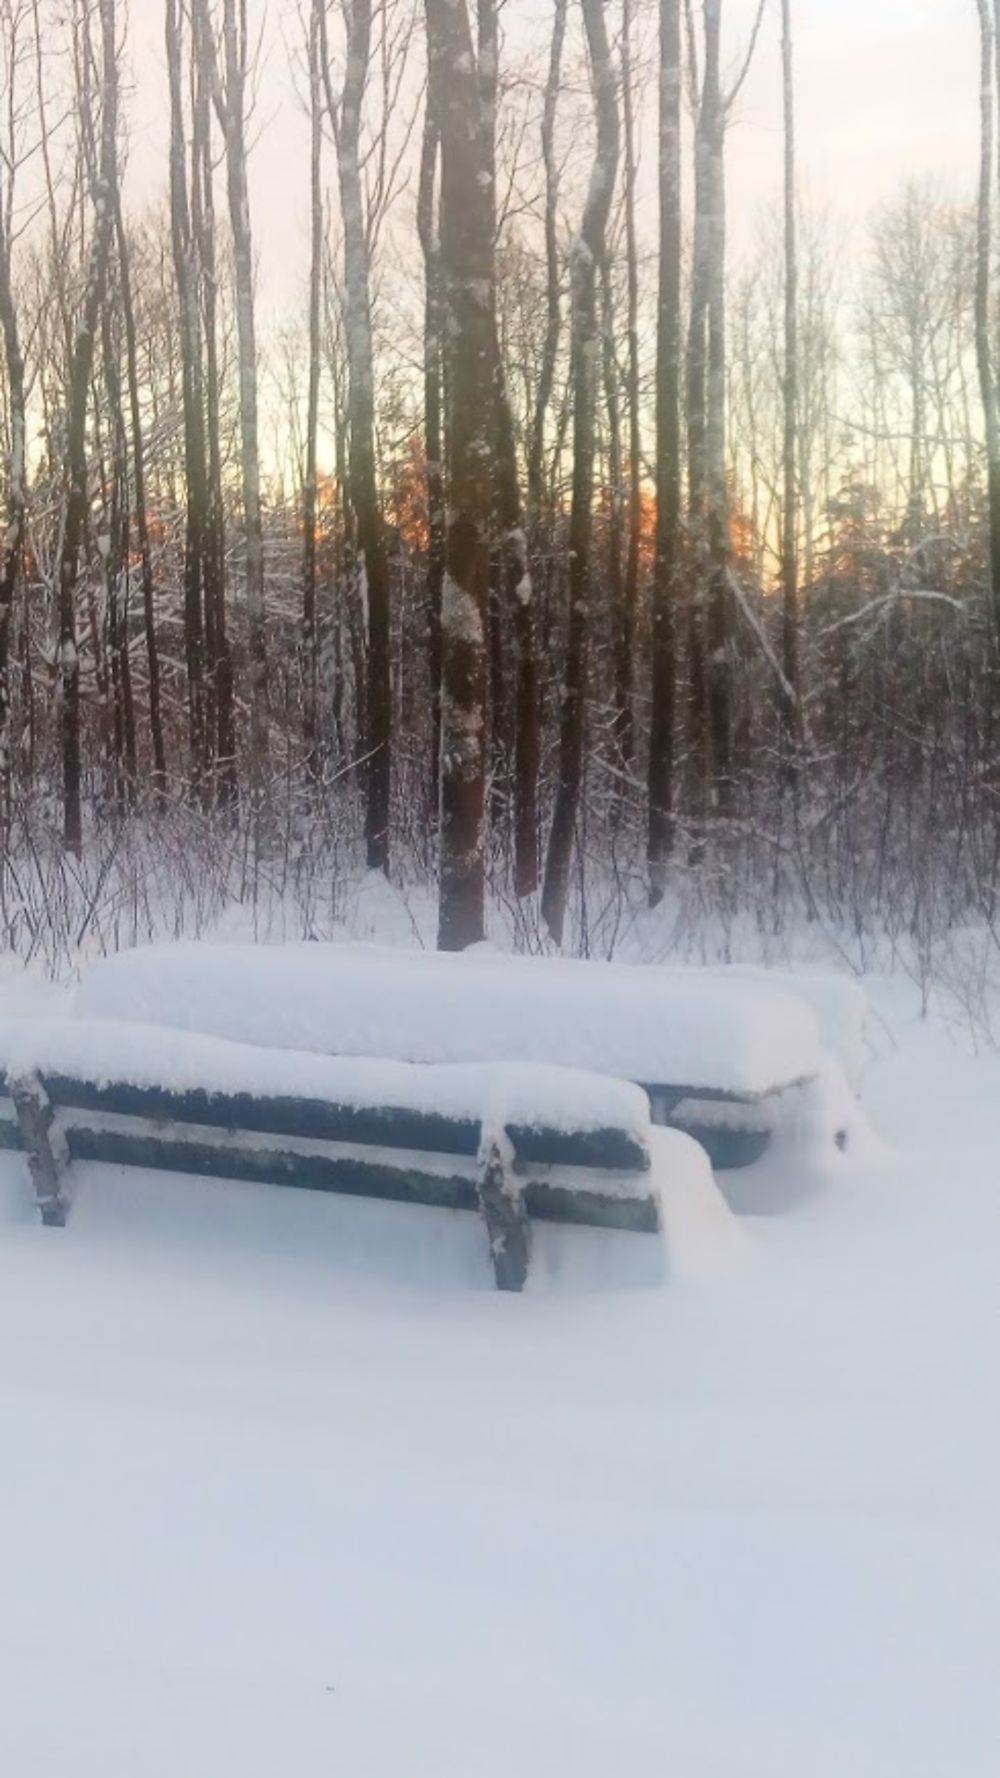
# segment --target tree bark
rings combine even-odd
[[[649,766],[649,822],[647,847],[651,905],[657,905],[665,892],[667,867],[673,844],[675,683],[676,679],[676,607],[681,518],[681,459],[680,392],[682,215],[681,204],[681,45],[680,0],[660,0],[659,89],[659,238],[656,383],[656,523],[652,625],[652,703]]]
[[[484,732],[486,685],[486,623],[493,493],[494,394],[493,236],[479,92],[466,0],[425,0],[430,68],[429,93],[441,141],[441,258],[446,304],[445,348],[448,401],[449,512],[442,608],[442,674],[443,682],[438,946],[457,951],[484,938],[485,930],[484,825]]]
[[[791,0],[782,0],[782,41],[784,140],[785,332],[783,404],[783,492],[781,561],[783,668],[787,685],[798,699],[799,682],[798,609],[798,486],[796,473],[798,425],[798,282],[795,168],[794,77],[791,13]],[[784,697],[781,705],[793,774],[795,767],[793,754],[797,741],[797,704]]]
[[[980,139],[980,169],[977,216],[977,251],[975,309],[976,353],[986,438],[988,482],[990,595],[996,656],[1000,659],[1000,417],[991,341],[993,159],[994,135],[994,29],[987,0],[977,0],[981,32]]]
[[[205,541],[206,489],[201,332],[197,301],[196,268],[187,175],[183,89],[183,40],[178,0],[166,0],[165,36],[170,102],[170,188],[171,234],[180,323],[185,486],[184,635],[187,682],[191,786],[204,789],[207,755],[204,697],[204,639],[203,576]]]
[[[339,99],[333,94],[325,32],[325,4],[323,69],[332,126],[336,140],[344,247],[344,295],[350,419],[349,480],[356,525],[359,585],[367,615],[367,783],[365,828],[368,868],[388,871],[391,774],[391,704],[389,574],[383,520],[377,485],[369,248],[362,187],[361,146],[361,112],[371,50],[372,0],[351,0],[345,10],[347,45],[344,85]]]
[[[314,0],[308,39],[310,87],[310,243],[307,406],[302,500],[303,546],[303,576],[301,632],[302,680],[302,721],[306,769],[311,779],[318,778],[320,767],[318,715],[317,546],[317,457],[321,356],[320,327],[324,234],[322,179],[322,118],[321,27],[317,9],[323,0]]]
[[[436,820],[440,791],[442,615],[442,594],[445,566],[446,526],[443,453],[441,368],[442,364],[442,306],[440,246],[436,212],[436,179],[439,150],[438,132],[429,95],[424,124],[418,194],[417,219],[425,269],[424,334],[424,389],[425,467],[427,506],[427,557],[426,598],[429,676],[431,699],[431,776],[432,810]]]
[[[246,88],[249,65],[247,0],[223,0],[222,33],[222,70],[220,74],[218,51],[204,0],[196,0],[203,25],[200,35],[225,148],[228,205],[233,249],[239,389],[240,449],[245,539],[245,591],[248,631],[250,712],[249,767],[250,792],[258,838],[267,821],[268,712],[265,579],[260,477],[257,356],[252,233],[247,176],[246,125]]]
[[[66,850],[78,857],[82,850],[82,799],[80,733],[80,679],[75,607],[80,554],[86,530],[88,510],[86,418],[98,323],[105,294],[114,216],[114,163],[117,153],[117,117],[118,83],[115,0],[100,0],[101,56],[101,124],[99,159],[93,195],[93,224],[82,307],[76,328],[70,369],[64,478],[66,491],[59,561],[59,601],[60,736],[63,780],[63,840]]]
[[[565,681],[561,707],[558,779],[542,896],[542,915],[556,945],[562,943],[572,854],[583,773],[588,646],[595,435],[596,358],[598,343],[597,304],[597,273],[605,251],[606,231],[618,163],[619,129],[615,76],[609,47],[603,0],[581,0],[587,41],[597,125],[596,148],[579,236],[573,246],[572,268],[573,473],[569,541],[569,619]]]
[[[0,827],[6,819],[9,788],[10,756],[10,648],[15,593],[23,559],[26,522],[26,402],[25,369],[12,282],[10,249],[6,218],[0,206],[0,330],[3,334],[9,415],[10,440],[6,502],[8,523],[0,549]]]

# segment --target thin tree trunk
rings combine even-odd
[[[189,739],[192,786],[204,788],[206,745],[204,698],[204,644],[203,577],[206,489],[200,325],[197,300],[195,258],[187,178],[183,94],[183,48],[178,0],[166,0],[165,35],[170,101],[170,182],[171,234],[180,323],[186,517],[184,576],[184,633],[188,696]]]
[[[245,588],[248,634],[250,708],[249,779],[258,840],[267,815],[268,714],[265,575],[260,480],[257,355],[252,232],[247,177],[246,124],[246,90],[249,62],[247,0],[223,0],[222,31],[222,72],[205,0],[197,0],[202,25],[199,36],[225,146],[228,203],[233,249],[239,388],[240,448],[245,540]]]
[[[597,271],[604,254],[606,231],[618,163],[619,129],[615,76],[609,47],[603,0],[581,0],[588,48],[597,123],[597,144],[581,226],[572,258],[573,474],[569,543],[569,619],[565,681],[561,710],[558,780],[542,896],[542,914],[556,944],[562,943],[573,846],[583,773],[588,645],[588,605],[591,594],[592,566],[591,559],[597,346]]]
[[[9,415],[8,420],[10,438],[7,493],[7,527],[0,550],[0,826],[6,819],[9,796],[10,753],[10,658],[14,600],[23,557],[26,522],[26,403],[25,370],[13,290],[6,217],[0,212],[0,329],[3,334]]]
[[[651,904],[656,905],[665,894],[667,866],[673,844],[676,641],[675,621],[681,514],[681,460],[680,393],[682,216],[681,205],[681,51],[680,0],[660,0],[659,95],[659,193],[660,223],[658,281],[656,395],[656,523],[652,631],[652,705],[649,764],[649,800],[648,857]]]
[[[708,576],[706,685],[713,809],[725,815],[732,808],[732,647],[730,613],[728,495],[726,477],[725,200],[725,115],[720,86],[721,0],[705,0],[706,49],[703,106],[708,163],[707,198],[708,355],[706,385],[706,467]]]
[[[166,760],[162,720],[160,664],[156,630],[155,594],[146,498],[145,453],[141,417],[135,316],[130,273],[128,246],[121,209],[120,194],[116,177],[115,214],[123,324],[124,328],[132,459],[133,500],[139,551],[148,683],[150,733],[153,757],[153,789],[161,796],[166,788]]]
[[[438,133],[429,96],[424,121],[417,209],[417,221],[425,267],[424,358],[425,469],[427,501],[427,559],[426,604],[432,727],[431,746],[431,781],[432,809],[436,820],[440,791],[441,704],[441,627],[446,525],[443,454],[441,366],[442,352],[442,306],[440,248],[436,214],[436,174],[439,150]]]
[[[75,609],[81,547],[85,536],[88,508],[86,418],[97,327],[105,295],[113,222],[114,161],[117,154],[117,110],[118,84],[115,0],[100,0],[101,53],[101,127],[99,160],[93,198],[93,227],[82,306],[75,334],[69,380],[65,466],[66,493],[59,558],[59,600],[60,735],[63,778],[63,841],[67,850],[78,857],[82,850],[82,797],[80,737],[80,681]]]
[[[322,182],[322,121],[321,32],[317,8],[323,0],[315,0],[309,28],[310,115],[311,131],[310,158],[310,237],[308,378],[303,495],[303,575],[301,640],[302,660],[303,734],[306,769],[312,779],[319,775],[318,710],[317,553],[317,454],[321,360],[320,331],[324,230]]]
[[[430,68],[429,93],[441,141],[441,260],[446,302],[445,350],[447,354],[449,507],[442,613],[442,671],[443,685],[438,946],[457,951],[482,939],[485,932],[484,824],[484,729],[486,686],[486,624],[493,494],[494,396],[493,235],[479,91],[466,0],[425,0]]]
[[[986,436],[990,533],[990,589],[995,648],[1000,655],[1000,422],[991,343],[991,283],[994,116],[994,32],[987,0],[977,0],[981,33],[981,147],[977,223],[977,259],[975,305],[976,352]]]
[[[546,323],[528,455],[528,494],[533,525],[538,528],[544,499],[545,434],[554,381],[561,326],[560,270],[557,233],[559,172],[555,140],[555,130],[568,0],[555,0],[549,67],[544,96],[541,135],[542,154],[545,171]]]
[[[634,756],[633,676],[641,527],[641,460],[638,255],[636,228],[636,206],[637,164],[635,134],[635,96],[633,91],[632,24],[633,0],[622,0],[622,74],[624,142],[624,191],[626,252],[628,356],[627,363],[628,431],[627,532],[617,695],[617,736],[622,763],[629,766]]]
[[[798,490],[796,473],[798,418],[798,278],[796,224],[794,87],[791,0],[782,0],[782,47],[784,119],[785,336],[783,407],[783,493],[781,561],[783,666],[786,683],[797,698],[799,689],[798,602]],[[782,702],[787,741],[793,750],[797,740],[797,705],[786,697]]]
[[[193,226],[196,240],[204,343],[204,418],[206,490],[202,579],[206,627],[212,650],[208,665],[212,695],[213,730],[211,741],[218,777],[218,800],[222,809],[235,810],[238,798],[233,662],[227,634],[225,546],[225,514],[223,494],[214,196],[210,98],[211,58],[204,52],[198,55],[193,114]]]
[[[349,480],[356,525],[360,590],[367,613],[367,784],[365,829],[368,868],[388,871],[391,774],[391,703],[389,575],[382,513],[378,495],[375,445],[374,384],[369,251],[362,185],[361,148],[361,112],[370,57],[372,17],[371,0],[351,0],[345,10],[347,45],[344,85],[339,100],[333,94],[329,58],[324,36],[323,70],[331,120],[336,140],[344,246],[344,295],[350,419]]]

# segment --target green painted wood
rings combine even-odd
[[[589,1131],[562,1131],[509,1124],[506,1128],[518,1165],[568,1166],[631,1173],[648,1171],[651,1158],[645,1145],[626,1129],[607,1127]]]
[[[45,1074],[42,1079],[51,1101],[61,1109],[107,1112],[159,1122],[193,1123],[217,1129],[349,1143],[373,1147],[398,1148],[475,1158],[480,1142],[480,1120],[453,1118],[386,1105],[366,1107],[276,1096],[272,1098],[245,1093],[219,1094],[196,1089],[181,1093],[114,1082],[101,1086],[61,1075]]]
[[[529,1218],[545,1221],[622,1230],[639,1233],[657,1233],[660,1227],[658,1203],[653,1195],[642,1197],[622,1197],[602,1192],[597,1188],[571,1188],[546,1181],[533,1180],[525,1184],[523,1196]]]
[[[231,1179],[411,1203],[456,1210],[478,1210],[479,1197],[474,1179],[436,1174],[367,1159],[198,1142],[174,1130],[127,1132],[82,1127],[67,1123],[65,1133],[70,1159],[184,1172],[208,1178]],[[541,1220],[655,1233],[659,1225],[655,1198],[619,1198],[585,1186],[558,1187],[532,1180],[526,1183],[522,1192],[528,1214]]]
[[[64,1128],[70,1159],[182,1172],[208,1178],[229,1179],[427,1205],[447,1209],[476,1209],[477,1199],[474,1181],[457,1176],[441,1176],[379,1161],[320,1154],[305,1155],[289,1151],[200,1142],[176,1132],[125,1131],[82,1127],[68,1123]]]

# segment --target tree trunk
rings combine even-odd
[[[791,0],[782,0],[782,47],[784,119],[785,332],[783,407],[783,492],[781,561],[783,668],[788,687],[798,697],[799,684],[798,611],[798,491],[796,471],[798,422],[798,278],[796,224],[794,89]],[[797,706],[785,697],[782,706],[791,767],[795,771],[794,752],[798,737]]]
[[[223,0],[221,75],[216,44],[205,0],[198,0],[202,63],[211,81],[214,103],[224,138],[228,203],[233,250],[239,390],[240,449],[245,539],[245,592],[248,632],[250,710],[249,773],[251,796],[258,841],[267,822],[268,713],[265,576],[260,480],[257,354],[252,233],[247,178],[246,125],[246,91],[249,51],[246,0]]]
[[[682,220],[681,203],[681,53],[680,0],[660,0],[659,97],[659,192],[660,224],[658,281],[656,397],[656,524],[652,627],[652,705],[650,743],[648,857],[651,905],[656,905],[665,893],[667,865],[673,845],[674,767],[674,732],[676,657],[675,619],[681,514],[681,462],[680,393]]]
[[[976,353],[986,435],[990,534],[989,558],[991,603],[995,648],[1000,658],[1000,418],[991,344],[991,291],[994,113],[994,33],[987,0],[978,0],[981,35],[981,147],[977,221],[977,258],[975,308]]]
[[[555,0],[552,38],[548,73],[544,96],[541,135],[542,155],[545,171],[546,323],[528,455],[528,494],[533,526],[538,529],[544,498],[545,432],[553,388],[561,325],[560,271],[557,233],[559,169],[555,140],[555,128],[568,0]]]
[[[105,294],[113,222],[114,163],[117,153],[117,109],[118,83],[115,0],[100,0],[101,52],[101,128],[99,160],[93,198],[94,217],[82,306],[75,333],[69,379],[65,465],[65,503],[59,559],[59,600],[60,735],[63,777],[63,839],[66,850],[78,857],[82,850],[82,801],[80,735],[80,683],[75,610],[80,553],[86,530],[88,511],[86,417],[98,322]]]
[[[319,777],[317,581],[317,452],[321,361],[320,330],[324,233],[322,181],[322,118],[321,31],[317,8],[322,0],[315,0],[309,27],[310,121],[310,243],[307,406],[302,502],[303,544],[303,569],[301,643],[302,671],[302,722],[306,770],[312,780]]]
[[[580,231],[572,253],[573,474],[569,542],[569,614],[565,683],[561,708],[558,778],[542,896],[542,913],[555,944],[562,943],[572,854],[583,773],[591,560],[597,336],[597,272],[605,251],[605,238],[618,161],[619,131],[615,77],[608,41],[603,0],[582,0],[597,124],[597,143]]]
[[[183,48],[178,0],[166,0],[165,35],[170,99],[170,184],[171,234],[180,323],[186,517],[184,576],[184,634],[188,695],[190,766],[192,786],[204,788],[207,755],[204,701],[204,648],[203,573],[205,538],[206,483],[204,442],[201,332],[197,300],[196,269],[187,178],[183,94]]]
[[[14,599],[23,556],[26,521],[26,402],[25,371],[11,276],[10,246],[5,216],[0,211],[0,330],[3,334],[9,415],[10,441],[7,494],[7,527],[0,549],[0,829],[6,821],[9,796],[10,753],[10,657]]]
[[[429,97],[425,115],[418,195],[417,218],[425,269],[424,358],[425,469],[427,501],[427,560],[426,603],[432,727],[431,744],[431,777],[432,811],[436,820],[440,794],[442,607],[446,525],[443,454],[441,369],[442,353],[442,306],[440,248],[436,214],[436,173],[439,149],[438,134]]]
[[[368,868],[388,870],[391,773],[391,704],[389,574],[382,513],[377,489],[369,248],[362,185],[361,142],[361,111],[370,58],[372,14],[371,0],[351,0],[346,8],[347,48],[343,90],[338,102],[333,93],[325,37],[323,63],[331,120],[336,140],[344,246],[344,295],[350,419],[349,480],[356,525],[359,583],[363,607],[367,609],[367,788],[365,830]]]
[[[442,673],[443,683],[438,946],[457,951],[484,938],[484,731],[486,684],[486,626],[493,491],[494,395],[493,235],[480,100],[466,0],[425,0],[430,68],[429,94],[441,141],[441,260],[446,302],[445,350],[447,355],[449,508],[442,610]]]
[[[633,665],[639,569],[641,514],[641,462],[638,253],[636,233],[636,195],[637,173],[635,134],[635,96],[633,91],[632,24],[633,0],[622,0],[622,75],[625,158],[625,214],[628,354],[627,365],[628,426],[627,533],[617,693],[617,735],[621,762],[630,766],[635,751],[633,707]]]
[[[143,625],[147,665],[150,733],[153,758],[153,788],[161,797],[166,787],[166,762],[161,705],[160,663],[156,631],[155,594],[146,498],[145,453],[141,419],[135,314],[132,293],[128,248],[121,207],[120,192],[116,176],[115,213],[120,287],[125,344],[132,460],[133,499],[139,548],[143,612]]]

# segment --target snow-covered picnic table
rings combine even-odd
[[[852,984],[819,977],[805,987],[790,978],[777,985],[765,971],[627,964],[494,954],[483,948],[457,955],[354,944],[297,943],[272,946],[182,943],[123,952],[92,967],[79,989],[78,1010],[89,1018],[143,1021],[274,1049],[432,1064],[515,1062],[566,1067],[637,1083],[649,1093],[654,1119],[684,1129],[706,1147],[716,1165],[739,1165],[760,1157],[791,1095],[816,1081],[824,1068],[824,1051],[859,1019]]]

